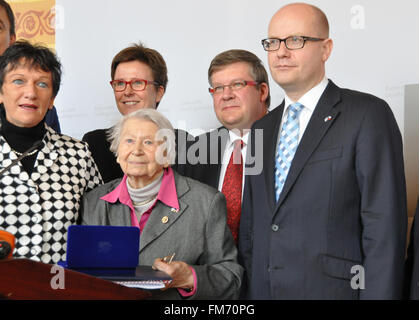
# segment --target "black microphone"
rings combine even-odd
[[[0,260],[4,259],[8,259],[12,257],[13,252],[15,245],[15,236],[10,233],[3,230],[0,230]]]
[[[0,176],[1,176],[9,169],[17,163],[26,157],[33,151],[39,148],[43,144],[42,140],[38,140],[40,141],[35,142],[32,147],[27,150],[21,154],[18,158],[11,162],[11,164],[4,168],[0,171]]]

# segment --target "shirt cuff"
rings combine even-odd
[[[194,287],[193,285],[193,290],[191,291],[179,288],[178,289],[179,293],[183,296],[181,297],[189,297],[195,294],[196,293],[197,283],[197,278],[195,270],[190,265],[189,267],[192,272],[193,276]]]

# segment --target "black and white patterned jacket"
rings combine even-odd
[[[34,170],[30,177],[20,162],[13,166],[0,177],[0,228],[14,234],[16,238],[16,248],[13,257],[23,257],[46,263],[56,263],[61,260],[65,260],[67,233],[68,226],[76,223],[81,198],[85,192],[90,190],[102,183],[102,179],[86,143],[65,135],[57,133],[46,125],[46,133],[43,139],[43,144],[38,152]],[[0,171],[18,157],[1,134],[0,137]]]

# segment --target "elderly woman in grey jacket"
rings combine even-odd
[[[237,251],[230,231],[226,223],[226,206],[224,196],[216,190],[195,180],[179,175],[170,166],[175,157],[175,141],[173,129],[169,121],[157,111],[153,109],[141,109],[122,118],[113,128],[110,134],[111,147],[124,174],[124,178],[114,180],[103,185],[86,194],[83,199],[80,214],[82,224],[103,225],[137,226],[140,230],[140,246],[139,265],[150,265],[169,274],[174,279],[167,289],[155,293],[152,298],[173,299],[181,298],[210,299],[232,299],[237,298],[241,284],[242,268],[237,262]],[[170,263],[161,258],[175,252],[175,260]]]

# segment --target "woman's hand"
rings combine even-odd
[[[166,289],[169,288],[179,288],[189,290],[193,290],[194,284],[193,274],[188,264],[184,262],[180,261],[165,262],[162,258],[158,258],[154,260],[153,268],[159,270],[166,272],[166,273],[173,278],[172,282],[166,285]]]

